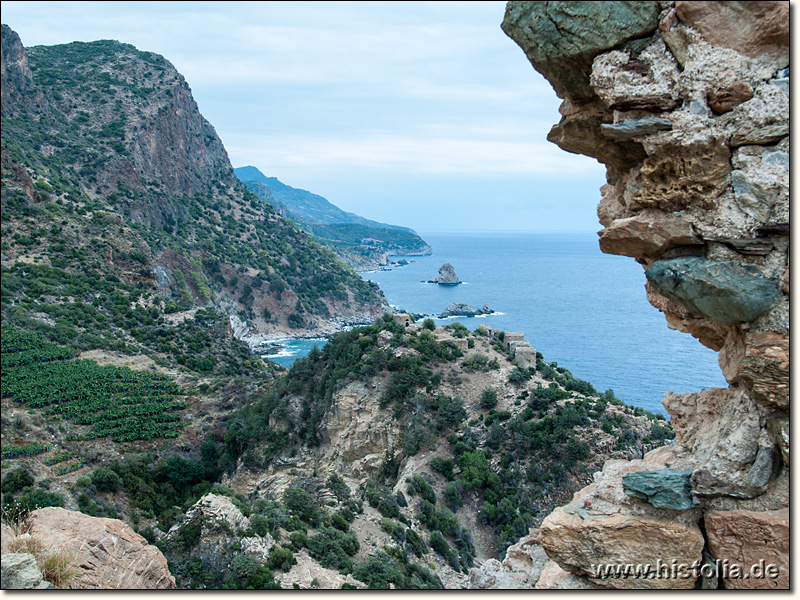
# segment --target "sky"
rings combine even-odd
[[[419,231],[599,231],[596,210],[606,169],[594,159],[567,153],[545,140],[550,127],[559,121],[558,98],[543,77],[533,70],[521,49],[500,29],[506,2],[66,2],[2,1],[2,20],[19,34],[25,47],[112,38],[165,56],[185,77],[204,116],[212,123],[224,144],[234,167],[253,165],[288,185],[318,193],[343,209],[379,221],[411,227]]]

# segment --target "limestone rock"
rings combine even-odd
[[[598,56],[593,63],[591,75],[591,83],[596,93],[609,108],[618,111],[629,111],[644,110],[650,112],[663,112],[672,110],[678,107],[680,103],[679,89],[677,85],[679,74],[676,64],[663,41],[658,40],[644,50],[637,58],[633,58],[630,52],[618,49]]]
[[[597,565],[651,565],[655,568],[659,560],[676,559],[679,563],[690,564],[700,559],[704,543],[703,535],[697,525],[686,525],[667,519],[621,514],[591,516],[585,518],[579,514],[570,514],[562,508],[558,508],[543,520],[541,528],[542,545],[550,558],[563,568],[587,579],[599,587],[622,589],[692,589],[695,579],[676,579],[634,576],[615,578],[598,577]]]
[[[689,143],[673,138],[673,140],[664,142],[643,161],[640,170],[642,181],[640,192],[634,196],[635,203],[644,208],[654,208],[669,212],[679,211],[690,206],[705,209],[712,209],[715,201],[727,188],[727,177],[731,170],[729,148],[715,141],[705,140]]]
[[[789,65],[789,2],[781,1],[746,2],[706,1],[684,1],[678,0],[675,4],[680,20],[699,29],[705,38],[712,44],[733,49],[747,56],[760,58],[767,57],[779,68]]]
[[[783,410],[789,410],[789,399],[790,369],[789,356],[790,346],[788,337],[774,332],[761,331],[750,334],[746,339],[746,354],[742,361],[741,378],[745,385],[752,390],[757,400]]]
[[[223,525],[234,530],[239,529],[245,530],[251,525],[249,521],[233,503],[229,497],[216,494],[209,493],[199,499],[186,513],[183,522],[196,521],[208,528],[218,524]],[[172,533],[180,528],[180,525],[176,525],[169,531]]]
[[[545,76],[561,98],[568,97],[574,100],[587,100],[595,95],[589,83],[592,61],[599,53],[617,46],[628,40],[644,36],[657,29],[659,10],[657,2],[547,2],[513,1],[508,3],[502,26],[503,30],[523,48],[534,68]]]
[[[429,280],[429,283],[436,283],[442,285],[456,285],[462,283],[457,276],[453,266],[449,263],[445,263],[439,268],[438,277]]]
[[[705,516],[705,525],[709,548],[713,556],[719,560],[728,560],[729,568],[735,564],[741,566],[743,573],[749,577],[722,576],[725,589],[789,589],[789,542],[790,538],[789,517],[789,508],[780,510],[759,512],[741,510],[729,511],[708,511]],[[750,568],[760,564],[765,577],[752,573]]]
[[[752,321],[764,314],[775,304],[780,294],[777,284],[763,275],[756,267],[740,262],[719,262],[697,257],[685,257],[658,261],[646,270],[646,278],[664,296],[684,306],[692,313],[707,317],[719,323],[744,323]]]
[[[548,561],[539,578],[534,589],[547,590],[572,590],[597,589],[597,587],[588,582],[586,579],[564,570],[553,560]]]
[[[711,93],[708,98],[708,104],[715,113],[720,114],[729,112],[739,105],[751,99],[754,95],[754,91],[751,85],[746,82],[740,81],[736,81],[729,86],[718,89]]]
[[[325,416],[320,434],[322,441],[320,460],[334,468],[338,474],[358,478],[364,480],[377,472],[389,451],[399,452],[401,432],[399,424],[388,407],[383,409],[378,407],[378,398],[380,394],[359,384],[350,384],[344,389],[334,394],[334,400]]]
[[[523,537],[519,542],[509,547],[502,562],[495,559],[488,559],[479,567],[470,570],[470,589],[531,589],[537,582],[548,560],[544,551],[539,545],[539,530],[531,530],[528,536]]]
[[[309,589],[332,590],[340,589],[346,583],[359,589],[366,589],[365,584],[349,575],[344,575],[336,570],[329,569],[322,566],[308,555],[307,551],[303,550],[294,554],[297,562],[288,572],[274,571],[274,578],[285,589],[293,589],[293,584],[299,585],[301,589]]]
[[[75,563],[82,569],[73,586],[82,589],[110,588],[115,589],[173,589],[177,586],[162,553],[120,520],[114,519],[90,517],[81,513],[60,508],[43,508],[30,513],[30,534],[43,540],[47,546],[59,547],[76,554]]]
[[[601,125],[601,132],[608,138],[621,141],[662,131],[667,131],[672,129],[672,123],[669,119],[652,117],[646,117],[639,119],[631,119],[618,123]]]
[[[655,507],[682,510],[692,508],[694,504],[691,492],[691,471],[685,471],[670,469],[660,469],[652,471],[638,471],[624,475],[622,480],[624,489],[628,495],[645,500]]]
[[[590,118],[565,118],[551,129],[547,137],[548,141],[556,144],[564,150],[572,153],[590,156],[609,166],[620,168],[628,168],[640,161],[646,156],[643,147],[636,141],[619,142],[613,141],[603,135],[601,127],[603,123],[600,118],[592,117]]]
[[[53,585],[44,580],[33,555],[28,553],[14,553],[10,554],[3,554],[0,564],[1,569],[0,580],[0,588],[7,590],[11,589],[18,590],[23,589],[28,590],[53,589]]]
[[[790,446],[789,419],[785,417],[781,418],[773,418],[767,420],[767,429],[772,440],[780,450],[784,466],[788,469],[790,464]]]
[[[789,122],[781,123],[756,127],[751,126],[739,129],[731,138],[730,143],[732,147],[737,147],[745,145],[762,145],[774,143],[789,135]]]
[[[703,240],[697,235],[689,222],[658,212],[643,212],[638,215],[613,221],[610,226],[600,232],[599,246],[604,253],[636,257],[648,257],[657,258],[669,249],[684,246],[703,246]]]
[[[732,389],[716,388],[699,392],[678,395],[667,393],[663,402],[671,417],[671,422],[676,434],[676,444],[691,456],[692,464],[684,467],[704,470],[712,477],[731,485],[737,483],[745,486],[760,449],[764,444],[762,440],[762,415],[755,401],[745,389],[740,387]]]

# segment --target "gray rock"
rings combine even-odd
[[[718,323],[735,324],[751,322],[767,312],[778,299],[780,293],[777,282],[764,276],[757,268],[747,264],[733,261],[719,262],[697,257],[683,257],[657,261],[646,270],[646,278],[659,293],[684,307],[694,314],[704,316]]]
[[[563,2],[513,1],[508,3],[502,27],[504,31],[522,47],[535,69],[544,75],[554,88],[559,97],[568,97],[574,100],[586,100],[595,96],[589,81],[593,59],[602,52],[614,48],[631,39],[642,37],[654,31],[658,25],[659,9],[658,2],[651,1],[635,2]]]
[[[760,446],[754,462],[748,474],[746,482],[747,484],[756,488],[766,487],[772,475],[775,456],[774,445],[770,444],[766,444]]]
[[[495,311],[485,304],[482,308],[473,307],[464,303],[452,303],[445,308],[439,316],[440,319],[457,316],[470,317],[474,317],[479,315],[490,314]]]
[[[695,496],[705,498],[716,498],[726,496],[741,499],[750,499],[755,498],[764,494],[766,490],[766,486],[754,486],[747,483],[714,474],[705,469],[700,469],[693,472],[691,478],[692,492]]]
[[[428,283],[436,283],[442,285],[456,285],[462,283],[457,276],[453,267],[450,263],[444,263],[439,269],[438,273],[439,273],[438,277],[429,280]]]
[[[766,424],[769,435],[773,442],[780,450],[784,467],[787,469],[789,468],[790,453],[790,443],[789,420],[787,417],[775,417],[767,420]]]
[[[657,508],[664,508],[678,510],[685,510],[693,507],[694,503],[691,493],[691,471],[686,471],[670,469],[661,469],[650,471],[641,471],[625,474],[622,479],[623,489],[627,495],[645,500]]]
[[[731,172],[730,179],[733,187],[735,204],[744,213],[763,222],[768,218],[775,200],[773,190],[756,179],[743,170],[738,169]]]
[[[42,575],[38,568],[34,555],[27,553],[16,553],[12,554],[3,554],[0,563],[0,587],[3,589],[53,589],[52,584],[43,580]]]
[[[648,135],[660,131],[671,130],[673,126],[671,120],[663,118],[646,117],[641,119],[634,119],[626,120],[620,123],[612,124],[604,124],[600,125],[602,134],[611,139],[625,141],[637,136]]]

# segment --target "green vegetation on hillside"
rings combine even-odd
[[[400,253],[399,251],[410,253],[423,251],[426,246],[425,242],[417,235],[409,231],[394,229],[372,227],[360,224],[341,223],[343,224],[311,224],[311,230],[314,236],[323,240],[358,245],[376,246],[392,253]]]

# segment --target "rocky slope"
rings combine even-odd
[[[560,120],[547,137],[566,151],[593,156],[608,167],[599,208],[601,250],[634,258],[645,268],[648,300],[665,314],[668,326],[688,333],[719,353],[720,365],[730,387],[680,395],[667,394],[664,403],[675,427],[677,446],[656,451],[633,463],[608,463],[592,484],[546,518],[541,528],[541,544],[554,564],[546,587],[566,586],[640,588],[663,587],[788,588],[789,352],[789,2],[672,2],[508,2],[503,27],[563,100]],[[687,576],[603,578],[592,569],[597,562],[651,564],[674,559],[686,566],[706,560],[728,560],[747,572],[762,558],[774,567],[769,577],[743,577],[730,572],[705,577],[687,568]],[[650,477],[650,495],[626,485],[626,472]],[[664,505],[654,500],[657,491],[669,490],[684,500]]]
[[[204,499],[187,511],[164,539],[181,586],[215,586],[214,578],[198,576],[229,560],[229,548],[261,548],[261,562],[272,564],[269,553],[291,551],[298,563],[272,569],[275,580],[287,588],[296,574],[301,587],[355,585],[344,575],[351,575],[360,586],[433,587],[461,588],[469,586],[468,568],[485,563],[490,570],[500,557],[515,564],[519,554],[505,549],[584,484],[606,459],[640,457],[648,450],[667,443],[673,431],[659,416],[625,406],[610,393],[601,394],[559,366],[514,355],[523,347],[535,353],[519,334],[495,331],[485,327],[471,333],[458,323],[433,329],[406,323],[407,315],[385,316],[371,326],[334,336],[326,348],[298,361],[272,394],[252,403],[230,419],[225,443],[236,451],[237,471],[223,480],[234,500]],[[229,526],[201,532],[188,549],[175,542],[203,511],[228,515]],[[418,569],[429,564],[431,575]],[[320,550],[324,539],[331,551]]]

